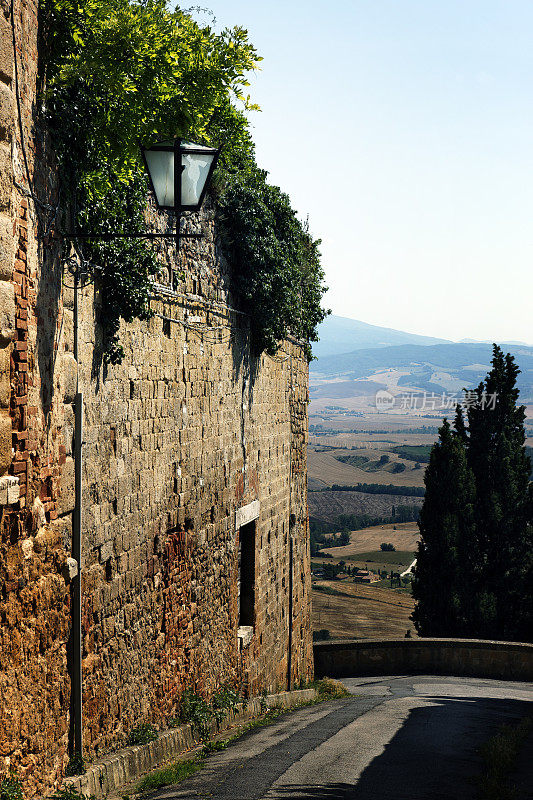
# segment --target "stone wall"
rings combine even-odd
[[[12,20],[9,2],[0,3],[0,518],[0,772],[11,767],[22,778],[28,798],[57,783],[64,771],[68,740],[70,683],[67,666],[67,642],[69,634],[68,542],[54,502],[61,470],[60,435],[63,403],[42,403],[41,366],[47,357],[51,364],[55,341],[47,339],[60,293],[60,280],[39,291],[42,265],[36,238],[37,231],[48,216],[48,195],[53,189],[53,173],[44,171],[47,160],[45,139],[39,141],[34,124],[37,72],[37,5],[33,2],[15,2]],[[31,196],[36,183],[44,207],[36,206]],[[45,386],[55,371],[47,370]],[[14,26],[16,49],[12,46]]]
[[[184,277],[172,293],[166,266],[152,303],[156,315],[147,323],[136,323],[120,328],[126,356],[121,366],[95,369],[94,300],[92,286],[84,290],[81,307],[80,384],[85,403],[84,567],[83,590],[85,743],[93,754],[122,743],[129,728],[145,720],[161,725],[176,712],[176,700],[185,686],[207,695],[226,682],[248,694],[277,690],[291,685],[310,679],[312,668],[309,601],[309,556],[306,487],[307,405],[307,363],[298,343],[285,342],[275,357],[254,357],[250,351],[249,318],[236,310],[230,269],[217,251],[212,208],[200,215],[205,239],[199,243],[182,243],[180,257]],[[256,531],[254,632],[238,635],[237,579],[239,526],[255,516]],[[161,263],[171,266],[174,253],[164,251]]]
[[[314,643],[315,670],[317,677],[350,677],[366,675],[436,674],[465,676],[506,680],[533,681],[533,644],[476,640],[419,638],[395,640],[364,640]]]
[[[175,712],[185,686],[207,696],[226,682],[248,695],[294,687],[312,676],[308,524],[306,495],[307,363],[298,342],[284,342],[275,357],[252,355],[248,319],[232,289],[232,271],[219,252],[213,210],[208,203],[200,216],[184,222],[204,231],[204,240],[162,245],[151,321],[120,326],[126,356],[120,366],[103,365],[98,292],[89,284],[80,291],[79,389],[84,393],[82,606],[84,747],[87,759],[122,746],[130,729],[143,721],[163,728]],[[58,197],[54,157],[47,132],[36,117],[38,87],[37,0],[15,0],[16,75],[9,5],[0,0],[0,471],[1,538],[0,557],[0,769],[11,767],[22,777],[27,797],[46,793],[61,782],[68,759],[70,716],[69,652],[72,509],[74,505],[74,402],[79,370],[73,355],[73,295],[54,227]],[[238,587],[239,527],[250,520],[255,526],[255,596],[253,626],[239,626]],[[152,224],[164,226],[170,221],[152,213]]]

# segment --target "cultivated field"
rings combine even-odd
[[[374,517],[391,516],[393,506],[421,506],[423,498],[399,495],[381,494],[369,494],[361,492],[343,491],[332,491],[320,492],[311,491],[308,493],[309,515],[327,521],[334,521],[340,514],[368,514]]]
[[[329,630],[331,638],[402,638],[410,628],[412,637],[416,635],[410,617],[414,607],[414,601],[409,594],[392,589],[360,585],[347,579],[340,581],[318,581],[314,586],[312,596],[312,610],[313,630],[317,631],[323,629]],[[321,587],[327,591],[322,591],[317,587]]]
[[[385,449],[367,449],[354,451],[341,449],[318,452],[315,447],[310,446],[308,454],[308,475],[310,480],[315,481],[311,485],[318,488],[335,484],[342,485],[355,485],[359,483],[380,483],[398,486],[423,487],[424,465],[419,469],[415,469],[415,462],[403,459]],[[395,473],[390,471],[390,464],[385,465],[386,469],[368,471],[362,468],[336,460],[335,456],[363,456],[373,461],[377,460],[384,455],[389,456],[391,463],[403,464],[406,469],[402,472]]]
[[[350,534],[350,544],[342,547],[323,548],[320,552],[331,554],[335,561],[352,559],[359,554],[380,551],[380,545],[384,542],[393,544],[397,551],[415,553],[420,536],[416,522],[399,524],[395,526],[391,525],[382,525],[355,531]],[[389,554],[394,557],[394,550]],[[313,556],[313,561],[318,560]]]

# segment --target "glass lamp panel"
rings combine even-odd
[[[194,146],[196,150],[205,149],[205,152],[199,153],[187,153],[187,143],[183,143],[182,163],[184,167],[182,174],[181,190],[182,194],[181,200],[182,208],[193,207],[198,206],[216,153],[210,148],[202,148]]]
[[[165,208],[174,208],[174,154],[172,149],[166,150],[156,150],[148,149],[144,151],[148,168],[154,189],[158,206]]]

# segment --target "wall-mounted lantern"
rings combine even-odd
[[[149,148],[142,148],[143,157],[157,204],[160,209],[173,210],[177,213],[184,211],[198,211],[201,206],[219,155],[219,150],[179,139],[156,144]]]
[[[173,141],[164,141],[147,148],[140,148],[158,209],[175,211],[176,219],[176,234],[150,232],[140,233],[115,232],[102,234],[98,233],[80,232],[66,235],[66,238],[78,239],[111,240],[115,238],[169,238],[174,235],[178,244],[181,238],[200,238],[202,234],[180,233],[181,214],[185,211],[198,211],[202,204],[219,156],[220,150],[177,138]]]
[[[176,236],[179,244],[179,238],[190,235],[180,233],[181,212],[186,211],[198,211],[201,206],[219,155],[219,150],[177,138],[173,141],[164,141],[147,148],[142,148],[143,157],[158,208],[166,210],[173,210],[176,215]]]

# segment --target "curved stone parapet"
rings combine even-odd
[[[508,680],[533,681],[533,644],[482,640],[421,638],[392,640],[377,639],[318,642],[314,644],[315,677],[344,677],[365,675],[430,674],[442,674]]]

